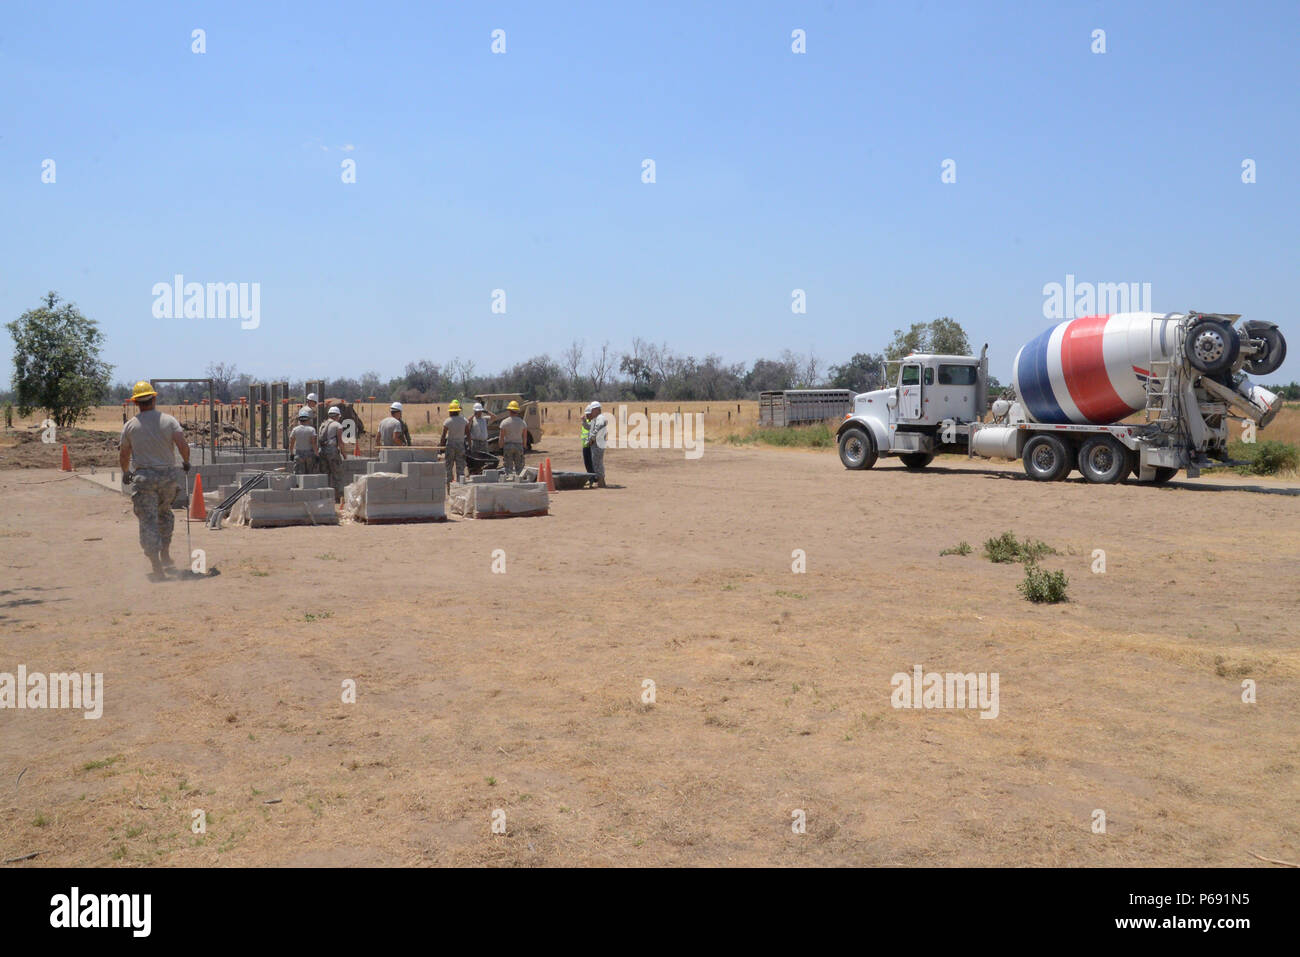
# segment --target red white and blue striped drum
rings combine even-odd
[[[1175,347],[1175,331],[1181,315],[1139,312],[1085,317],[1063,322],[1045,331],[1019,350],[1014,361],[1012,380],[1028,418],[1044,424],[1112,424],[1146,407],[1146,384],[1152,362],[1169,359]]]

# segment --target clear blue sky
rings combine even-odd
[[[948,314],[991,349],[993,371],[1006,379],[1014,349],[1044,327],[1042,285],[1053,281],[1151,282],[1155,310],[1224,310],[1279,322],[1292,337],[1292,358],[1272,379],[1300,379],[1300,324],[1295,317],[1300,202],[1299,3],[846,3],[818,3],[9,3],[0,28],[0,319],[11,320],[54,288],[102,324],[115,379],[198,375],[214,359],[263,376],[397,375],[407,360],[470,357],[484,373],[580,339],[625,348],[635,336],[669,343],[677,351],[747,362],[789,348],[834,362],[882,347],[895,327]],[[231,319],[154,320],[150,287],[179,273],[193,281],[261,283],[261,327],[245,332]],[[507,316],[490,315],[492,289],[506,289]],[[807,290],[808,314],[791,314],[793,288]],[[1256,160],[1258,183],[1241,183],[1242,159]],[[357,183],[342,184],[340,162],[355,158]],[[793,29],[807,31],[807,54],[791,53]],[[656,160],[657,183],[641,183],[642,159]],[[192,29],[206,30],[206,54],[191,53]],[[940,183],[940,164],[955,159],[957,183]],[[492,55],[490,33],[505,30],[507,53]],[[57,183],[41,183],[41,162],[55,159]],[[1106,54],[1091,53],[1093,29],[1106,30]],[[11,344],[4,336],[0,376],[9,381]]]

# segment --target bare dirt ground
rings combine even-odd
[[[193,543],[222,574],[202,582],[150,584],[128,501],[81,479],[48,470],[0,471],[0,670],[103,672],[106,704],[98,721],[72,711],[0,711],[0,861],[40,852],[21,865],[824,865],[1262,865],[1250,855],[1300,860],[1300,502],[1294,483],[1230,478],[1176,482],[1169,488],[1030,483],[1017,468],[971,468],[956,459],[918,476],[886,462],[870,473],[845,472],[834,454],[712,446],[695,462],[678,451],[609,452],[611,489],[559,493],[548,518],[379,527],[193,530]],[[999,673],[1000,715],[987,721],[974,710],[894,710],[890,677],[920,664],[927,670]],[[1009,529],[1058,548],[1043,564],[1068,573],[1070,603],[1031,606],[1015,592],[1023,570],[981,558],[982,540]],[[557,470],[578,465],[576,442],[567,434],[546,439]],[[1258,682],[1258,704],[1242,703],[1242,680]],[[793,811],[806,811],[807,833],[791,833]],[[792,573],[792,550],[806,552],[806,574]],[[206,812],[206,834],[190,832],[195,809]],[[655,681],[656,703],[642,704],[643,679]],[[346,679],[357,682],[356,704],[340,700]],[[938,557],[964,539],[974,555]],[[491,572],[495,549],[505,551],[506,574]],[[1106,572],[1093,574],[1094,549],[1105,550]],[[1091,830],[1096,809],[1106,812],[1106,833]],[[491,833],[498,808],[508,833]]]

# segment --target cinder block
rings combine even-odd
[[[299,489],[324,489],[329,488],[329,479],[328,475],[320,474],[305,474],[297,476]]]
[[[384,504],[374,504],[367,502],[360,517],[368,519],[438,519],[445,518],[445,510],[440,502],[415,502]]]
[[[402,463],[401,472],[409,477],[424,477],[431,476],[435,469],[437,463],[431,462],[409,461]]]
[[[292,502],[291,491],[287,489],[281,490],[262,489],[249,492],[251,502],[259,504],[287,504]]]
[[[268,475],[269,487],[271,490],[282,491],[287,491],[294,487],[295,481],[295,475],[284,473]]]
[[[367,488],[369,492],[388,490],[405,490],[408,481],[405,475],[394,473],[375,473],[367,479]]]
[[[430,488],[445,485],[445,467],[444,463],[428,462],[407,462],[402,465],[403,472],[409,480],[411,488]]]
[[[368,464],[368,474],[400,475],[399,469],[401,463],[386,463],[377,461],[373,461]]]
[[[380,451],[380,461],[390,465],[399,465],[405,462],[431,462],[437,459],[437,450],[432,448],[402,448],[400,449],[384,449]]]
[[[290,501],[295,502],[312,502],[333,500],[334,494],[332,488],[324,488],[294,489],[289,490]]]
[[[289,504],[266,504],[250,503],[248,513],[250,526],[255,527],[271,524],[278,526],[291,525],[338,525],[339,519],[332,501],[312,502],[303,501]]]

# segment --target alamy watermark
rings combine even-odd
[[[602,448],[635,449],[681,449],[688,460],[702,457],[704,442],[704,413],[658,412],[628,412],[626,404],[619,404],[616,416],[607,416],[607,429],[597,435],[596,441]]]
[[[55,673],[29,672],[24,664],[19,664],[16,673],[0,672],[0,709],[32,710],[63,709],[83,710],[85,719],[92,720],[99,719],[103,712],[103,673]]]
[[[184,318],[211,319],[240,318],[242,330],[256,329],[260,324],[260,283],[239,282],[213,283],[186,282],[182,274],[176,274],[171,282],[158,282],[153,285],[151,292],[154,298],[152,313],[155,319]]]
[[[924,673],[921,665],[916,664],[912,673],[895,673],[891,679],[891,705],[898,709],[979,709],[981,719],[995,719],[999,713],[999,673]]]
[[[1096,315],[1111,315],[1116,313],[1152,311],[1151,283],[1108,283],[1076,282],[1074,274],[1067,274],[1065,283],[1049,282],[1043,286],[1042,293],[1044,297],[1043,317],[1050,320],[1072,319]]]

